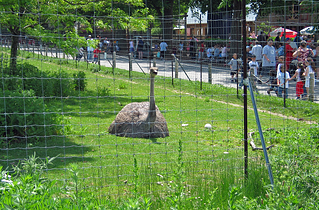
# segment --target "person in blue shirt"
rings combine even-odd
[[[168,45],[167,44],[164,40],[160,43],[160,47],[161,59],[165,59],[165,54],[167,50]]]
[[[260,77],[265,76],[269,74],[270,70],[275,70],[276,66],[276,51],[274,47],[273,46],[273,40],[271,39],[270,38],[267,42],[267,46],[266,44],[263,48],[262,55],[263,55],[262,62],[262,68]]]

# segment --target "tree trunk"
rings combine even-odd
[[[172,49],[173,45],[172,47],[173,27],[173,1],[169,0],[166,0],[165,3],[164,12],[163,16],[164,14],[162,25],[163,23],[162,27],[164,27],[163,32],[163,39],[167,42],[169,50],[170,49]]]
[[[11,75],[14,75],[15,72],[17,67],[17,57],[18,51],[19,37],[16,35],[12,35],[11,53],[10,64],[10,71]]]
[[[230,52],[232,57],[233,53],[237,53],[239,56],[237,57],[242,57],[241,36],[241,20],[240,22],[241,14],[241,2],[238,0],[234,0],[233,5],[233,15],[232,19],[231,36],[231,41]]]

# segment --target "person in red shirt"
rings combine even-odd
[[[101,51],[97,45],[96,50],[95,48],[93,52],[94,54],[94,59],[92,63],[98,63],[99,53],[100,55]]]
[[[203,59],[203,57],[205,49],[204,43],[203,40],[200,44],[199,54],[198,58],[199,60]]]
[[[285,47],[286,53],[286,65],[288,68],[289,69],[291,61],[293,60],[293,55],[294,49],[291,47],[290,42],[291,40],[288,38],[286,38],[286,43]]]

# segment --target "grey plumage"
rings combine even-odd
[[[157,74],[157,68],[153,67],[150,70],[150,102],[134,102],[127,105],[120,111],[108,129],[109,133],[114,134],[118,136],[122,136],[136,138],[156,138],[169,136],[169,132],[168,130],[166,121],[163,115],[155,104],[154,93],[154,78]]]

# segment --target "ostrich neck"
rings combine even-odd
[[[150,79],[150,96],[149,109],[148,118],[148,122],[154,122],[156,118],[155,100],[154,91],[154,79],[152,76]]]

